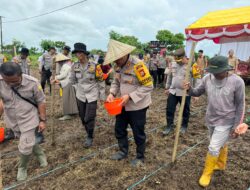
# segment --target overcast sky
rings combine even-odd
[[[83,42],[91,49],[96,48],[106,50],[109,36],[108,33],[113,30],[122,34],[135,35],[141,42],[147,42],[154,39],[158,30],[163,29],[168,29],[175,33],[181,32],[184,33],[184,29],[190,24],[195,21],[208,12],[217,10],[250,5],[250,0],[158,0],[87,0],[85,3],[42,17],[27,21],[15,23],[4,23],[3,28],[3,43],[9,43],[15,38],[26,43],[26,47],[37,46],[38,48],[41,39],[59,40],[64,41],[72,47],[75,42]],[[81,0],[0,0],[0,15],[5,16],[4,21],[24,18],[50,11],[72,4]],[[205,53],[211,56],[218,52],[219,47],[211,42],[207,40],[199,44],[197,49],[203,48]]]

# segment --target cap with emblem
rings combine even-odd
[[[223,73],[223,72],[233,70],[233,66],[232,68],[228,63],[228,58],[224,56],[216,56],[212,58],[208,61],[209,66],[205,69],[205,70],[210,73],[216,74]]]
[[[112,39],[110,39],[108,46],[108,50],[106,55],[105,58],[104,65],[110,64],[110,63],[115,61],[129,54],[134,50],[136,49],[136,47],[126,44],[122,43]]]
[[[57,54],[55,58],[55,62],[59,62],[63,61],[70,60],[70,58],[60,53],[61,54]]]
[[[185,55],[185,52],[184,48],[180,48],[180,49],[175,50],[173,54],[173,55],[175,58],[176,62],[182,61],[182,59]]]

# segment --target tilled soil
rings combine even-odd
[[[105,190],[130,189],[155,189],[160,190],[185,189],[201,189],[198,184],[198,180],[203,168],[208,144],[207,135],[207,130],[204,125],[205,103],[205,97],[200,98],[199,102],[192,105],[190,123],[188,131],[185,135],[181,135],[179,140],[178,155],[189,148],[203,140],[203,142],[191,149],[178,159],[175,164],[170,165],[174,140],[174,135],[173,133],[166,137],[162,137],[162,129],[165,123],[166,96],[163,89],[156,89],[152,94],[153,103],[147,114],[147,123],[146,127],[147,135],[147,144],[145,165],[138,168],[132,168],[129,163],[135,156],[135,146],[132,138],[130,140],[130,152],[128,158],[122,161],[113,161],[108,158],[117,150],[116,140],[114,134],[114,118],[109,117],[105,111],[102,105],[99,105],[95,133],[94,146],[90,149],[84,149],[83,144],[86,134],[77,115],[73,120],[61,122],[56,119],[61,116],[61,111],[60,98],[57,96],[54,103],[55,113],[51,114],[51,97],[47,96],[47,104],[49,119],[47,129],[45,133],[46,141],[42,146],[46,152],[48,159],[49,167],[41,169],[36,159],[32,158],[29,164],[28,175],[29,173],[29,181],[16,187],[16,189],[40,190],[61,189],[89,189],[100,189]],[[215,190],[219,189],[246,190],[250,185],[250,135],[249,131],[246,135],[230,141],[229,146],[229,158],[226,171],[215,173],[211,184],[207,189]],[[11,142],[0,144],[1,153],[3,154],[2,163],[3,184],[6,188],[11,185],[17,185],[16,180],[15,182],[18,162],[17,139]],[[53,124],[54,122],[55,146],[51,145]],[[247,86],[247,98],[250,96],[250,88]],[[129,129],[129,137],[132,137],[132,132]],[[247,99],[247,106],[250,106],[250,101]],[[55,121],[52,122],[52,114]]]

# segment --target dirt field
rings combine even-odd
[[[71,190],[86,189],[91,190],[91,189],[114,190],[132,188],[134,183],[143,180],[133,189],[143,189],[172,190],[176,189],[195,190],[201,189],[198,184],[198,180],[203,168],[208,143],[207,136],[207,130],[204,125],[205,103],[204,98],[200,99],[199,103],[192,107],[190,123],[188,131],[185,135],[180,137],[178,154],[190,147],[205,139],[204,141],[179,158],[175,165],[163,165],[170,163],[174,139],[174,133],[164,138],[161,134],[162,128],[165,124],[166,95],[164,93],[163,89],[157,89],[152,93],[153,104],[148,111],[147,123],[146,127],[147,135],[147,144],[145,166],[135,169],[130,167],[129,161],[135,157],[135,146],[133,140],[130,141],[130,151],[128,159],[121,161],[112,161],[108,158],[117,150],[116,144],[117,142],[114,136],[114,118],[109,117],[103,109],[102,105],[99,106],[95,133],[94,146],[90,149],[84,149],[83,144],[85,137],[85,131],[80,122],[78,117],[71,121],[59,122],[57,118],[61,116],[61,109],[60,100],[57,96],[55,103],[55,118],[54,123],[56,146],[51,146],[52,128],[52,120],[49,116],[48,126],[45,133],[46,137],[46,141],[42,146],[45,150],[48,157],[49,167],[40,170],[37,160],[32,158],[28,168],[29,181],[16,187],[16,189],[35,190],[67,189]],[[228,165],[225,172],[216,172],[213,178],[211,185],[206,189],[213,190],[246,190],[250,185],[250,131],[246,135],[235,140],[230,140]],[[18,141],[13,141],[0,145],[0,149],[3,155],[2,169],[4,186],[16,185],[16,177],[18,158],[17,145]],[[250,109],[250,88],[248,85],[247,90],[247,105]],[[51,97],[48,95],[48,113],[51,117]],[[129,137],[133,136],[130,130]]]

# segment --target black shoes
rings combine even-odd
[[[126,158],[127,156],[127,154],[121,151],[118,151],[118,152],[111,156],[111,160],[121,160]]]
[[[173,125],[169,125],[171,126],[168,126],[164,129],[162,133],[163,133],[164,136],[169,135],[167,134],[171,134],[169,133],[174,130],[174,126]],[[185,134],[187,130],[187,126],[182,126],[180,130],[181,133],[184,134]]]
[[[181,133],[184,134],[185,134],[187,130],[187,126],[182,126],[180,130]]]
[[[144,164],[144,159],[140,159],[136,158],[137,159],[132,160],[130,163],[132,167],[137,167],[145,165]]]
[[[173,132],[174,126],[172,125],[167,126],[165,129],[164,129],[162,133],[164,136],[168,135],[172,130]]]
[[[90,148],[92,146],[93,142],[93,138],[91,138],[87,137],[85,143],[84,144],[84,148]]]

